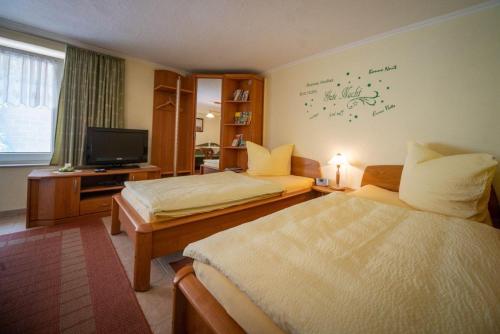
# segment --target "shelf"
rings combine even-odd
[[[243,124],[229,123],[225,123],[224,126],[248,126],[251,124]]]
[[[237,147],[229,146],[225,146],[221,148],[225,149],[229,149],[242,150],[246,150],[246,146],[244,147]]]
[[[82,193],[101,192],[113,190],[120,190],[124,188],[124,186],[122,185],[117,185],[113,186],[94,186],[80,189],[80,193]]]
[[[251,103],[252,101],[253,100],[241,101],[229,100],[225,100],[224,103]]]
[[[175,93],[177,89],[173,86],[161,85],[159,85],[154,88],[157,91],[164,91],[171,92]],[[185,94],[189,94],[194,93],[192,92],[194,91],[181,88],[181,93]]]

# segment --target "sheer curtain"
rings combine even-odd
[[[44,161],[50,160],[53,144],[53,136],[55,128],[55,118],[64,60],[12,49],[0,46],[0,154],[4,156],[9,153],[45,153]]]

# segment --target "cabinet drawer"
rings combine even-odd
[[[111,196],[99,196],[97,197],[88,198],[80,200],[80,215],[102,212],[111,210],[111,205],[112,201]]]
[[[132,181],[136,181],[147,180],[148,178],[148,172],[133,172],[135,173],[130,173],[129,180]]]

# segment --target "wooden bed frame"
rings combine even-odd
[[[158,223],[146,223],[132,206],[119,194],[113,196],[112,203],[112,216],[111,235],[119,234],[122,227],[134,243],[134,269],[133,286],[136,291],[147,291],[150,287],[150,272],[152,259],[182,250],[190,243],[202,239],[220,231],[248,222],[285,208],[314,198],[314,192],[310,190],[304,190],[242,204],[223,209],[193,215]],[[303,176],[312,178],[321,177],[320,166],[318,162],[310,159],[298,157],[292,157],[291,168],[291,175]]]
[[[181,268],[176,274],[174,281],[173,333],[177,334],[186,333],[213,333],[228,334],[245,333],[243,329],[229,316],[222,306],[204,286],[197,278],[191,263]],[[400,180],[403,166],[399,165],[379,165],[366,167],[362,179],[361,186],[370,184],[393,191],[399,191]],[[489,209],[494,222],[499,223],[499,207],[496,195],[493,189],[492,190],[489,205]],[[495,224],[495,227],[499,228],[499,226]]]

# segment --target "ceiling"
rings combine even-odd
[[[0,17],[4,19],[63,36],[90,45],[186,71],[243,71],[262,72],[308,56],[414,23],[484,2],[480,0],[364,0],[352,1],[330,0],[193,0],[189,1],[169,0],[81,0],[77,1],[57,0],[0,0]]]

